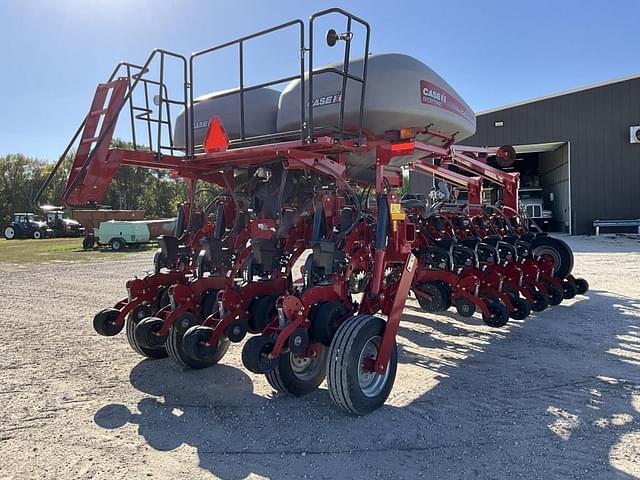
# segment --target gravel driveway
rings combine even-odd
[[[487,329],[478,318],[462,321],[452,313],[437,316],[421,313],[414,298],[408,301],[398,340],[401,354],[396,383],[386,407],[364,418],[351,418],[334,409],[325,387],[305,398],[294,399],[275,394],[262,376],[251,374],[241,366],[239,346],[234,344],[220,365],[204,371],[179,371],[169,360],[143,361],[129,348],[123,335],[107,339],[92,332],[92,314],[123,296],[125,280],[151,266],[151,253],[139,254],[126,261],[35,265],[21,268],[0,265],[0,291],[4,309],[0,321],[0,479],[18,479],[257,478],[557,478],[640,478],[640,242],[636,239],[568,238],[576,251],[575,273],[590,280],[590,293],[500,330]]]

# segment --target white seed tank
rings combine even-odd
[[[397,130],[404,127],[429,127],[454,136],[457,142],[474,134],[476,127],[475,113],[449,84],[430,68],[415,58],[401,54],[369,55],[368,63],[363,128],[376,135],[383,135],[386,130]],[[290,82],[282,92],[267,87],[245,92],[245,137],[298,130],[300,126],[301,81],[297,79]],[[361,84],[353,80],[348,80],[346,92],[342,92],[342,76],[332,73],[314,74],[313,87],[313,127],[338,127],[341,98],[345,98],[344,129],[353,131],[358,128]],[[240,98],[239,93],[215,92],[195,99],[194,117],[195,143],[201,144],[212,115],[220,117],[230,139],[240,138]],[[367,181],[374,175],[375,153],[351,155],[346,159],[351,177]],[[184,123],[184,111],[175,120],[174,144],[179,147],[185,144]],[[360,57],[349,62],[349,74],[362,77],[363,61]],[[395,158],[393,165],[400,166],[414,159],[410,157]],[[420,140],[441,145],[440,139],[423,135]],[[342,70],[342,62],[328,66]],[[309,90],[309,81],[305,78],[305,96]]]
[[[376,135],[381,135],[388,130],[395,130],[405,127],[424,127],[428,125],[433,129],[455,136],[456,142],[475,134],[476,124],[474,112],[449,84],[430,68],[415,58],[401,54],[377,54],[368,57],[363,128]],[[339,123],[339,112],[342,95],[342,77],[334,73],[314,74],[313,87],[313,127],[334,126]],[[298,128],[300,112],[300,80],[293,80],[280,95],[277,124],[278,132]],[[344,130],[358,128],[361,84],[349,79],[346,90],[344,117]],[[373,152],[369,154],[350,155],[347,160],[351,176],[363,180],[371,180],[374,174],[375,156]],[[361,77],[364,62],[361,58],[352,60],[349,64],[349,73]],[[398,157],[393,164],[399,166],[407,163],[416,157]],[[418,139],[441,145],[441,140],[425,136]],[[329,65],[341,70],[343,63]],[[308,93],[309,82],[305,79],[305,88]]]
[[[196,146],[202,144],[212,116],[217,116],[221,119],[228,137],[232,140],[241,138],[241,105],[239,93],[227,93],[230,91],[218,91],[194,99],[194,137]],[[245,137],[250,137],[274,133],[276,128],[278,104],[280,92],[269,88],[261,88],[259,89],[246,91],[244,95],[244,105]],[[184,111],[180,111],[174,122],[174,146],[179,147],[185,147],[185,134]]]

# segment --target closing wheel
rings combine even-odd
[[[549,300],[549,306],[555,306],[561,303],[563,299],[563,291],[554,285],[550,283],[545,283],[545,286],[548,292]]]
[[[509,313],[510,317],[515,320],[524,320],[530,315],[531,311],[531,307],[527,301],[519,296],[515,297],[511,296],[511,300],[513,308]]]
[[[166,349],[162,346],[158,348],[149,348],[139,344],[135,337],[135,330],[138,323],[144,319],[152,316],[154,312],[151,306],[147,304],[141,304],[132,310],[126,320],[126,324],[125,333],[128,341],[133,350],[145,357],[152,358],[163,358],[167,356]]]
[[[426,294],[431,298],[424,297],[416,294],[418,302],[423,310],[430,313],[433,313],[445,311],[451,306],[449,289],[443,282],[438,281],[434,282],[426,282],[419,285],[418,290]]]
[[[14,239],[16,236],[16,231],[14,227],[12,226],[7,226],[4,230],[4,235],[5,239],[10,240]]]
[[[455,305],[456,309],[459,315],[463,317],[470,317],[474,314],[476,309],[476,305],[472,302],[465,298],[461,297],[455,300]]]
[[[200,369],[209,367],[219,362],[226,353],[231,342],[225,337],[219,338],[215,346],[208,343],[213,329],[210,327],[199,325],[194,325],[187,329],[180,338],[179,348],[174,349],[180,354],[179,359],[175,358],[176,362],[184,367],[189,367],[195,369]],[[173,345],[170,349],[173,350]]]
[[[319,342],[328,347],[338,328],[340,323],[348,313],[347,308],[342,304],[338,302],[323,302],[312,307],[312,312],[310,317],[311,323],[309,334],[312,339]]]
[[[530,292],[533,298],[533,302],[530,306],[532,311],[536,312],[540,312],[546,310],[549,306],[549,297],[545,292],[538,290],[531,289]]]
[[[572,272],[574,261],[573,253],[569,246],[562,240],[549,236],[541,236],[533,239],[532,244],[532,254],[536,257],[543,255],[549,255],[553,260],[554,265],[553,270],[553,276],[561,278],[565,278]]]
[[[266,373],[276,368],[278,362],[278,358],[270,358],[269,355],[272,351],[275,345],[275,341],[272,337],[263,335],[250,338],[245,344],[242,350],[242,362],[247,369],[254,373]]]
[[[137,323],[134,330],[135,341],[141,349],[161,351],[165,349],[166,336],[160,335],[160,331],[162,328],[164,321],[157,317],[147,317]]]
[[[101,335],[106,336],[113,336],[119,333],[124,328],[124,323],[120,324],[114,323],[120,312],[116,309],[112,308],[105,308],[97,313],[94,317],[93,322],[94,330]]]
[[[485,324],[491,327],[498,328],[502,327],[507,324],[509,317],[509,311],[505,305],[497,299],[489,297],[484,298],[487,304],[487,307],[490,313],[489,316],[483,314],[482,317]]]
[[[301,396],[315,391],[325,378],[326,374],[326,356],[327,348],[321,345],[314,357],[310,356],[306,357],[291,352],[283,353],[277,358],[277,367],[266,373],[267,380],[274,389],[280,392],[295,396]]]
[[[347,319],[338,329],[329,349],[327,361],[327,382],[330,395],[335,404],[340,408],[353,415],[365,415],[382,406],[388,397],[394,384],[397,367],[397,347],[394,339],[388,366],[383,373],[378,373],[371,370],[371,365],[375,363],[386,325],[385,321],[380,318],[370,315],[359,315]]]
[[[577,293],[577,291],[576,286],[572,283],[566,280],[562,282],[563,290],[563,299],[571,299],[575,297]]]
[[[278,297],[274,295],[266,295],[255,298],[251,303],[250,310],[250,315],[248,322],[249,331],[254,334],[261,333],[266,327],[273,320],[277,313],[276,308],[276,301]]]
[[[579,295],[583,295],[587,293],[589,289],[589,285],[587,281],[585,279],[581,278],[577,278],[576,280],[575,278],[576,293]]]

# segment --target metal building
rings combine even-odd
[[[640,75],[638,75],[526,101],[478,113],[476,134],[461,143],[477,146],[490,146],[513,145],[519,154],[513,168],[521,172],[521,188],[540,187],[545,207],[553,213],[553,230],[585,235],[593,231],[593,219],[640,219]]]

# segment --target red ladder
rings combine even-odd
[[[67,206],[83,206],[91,203],[95,203],[104,196],[112,178],[119,165],[112,165],[109,161],[109,149],[115,128],[117,118],[123,106],[128,84],[128,78],[122,77],[110,82],[98,85],[88,114],[85,120],[80,140],[62,197],[63,204]]]

